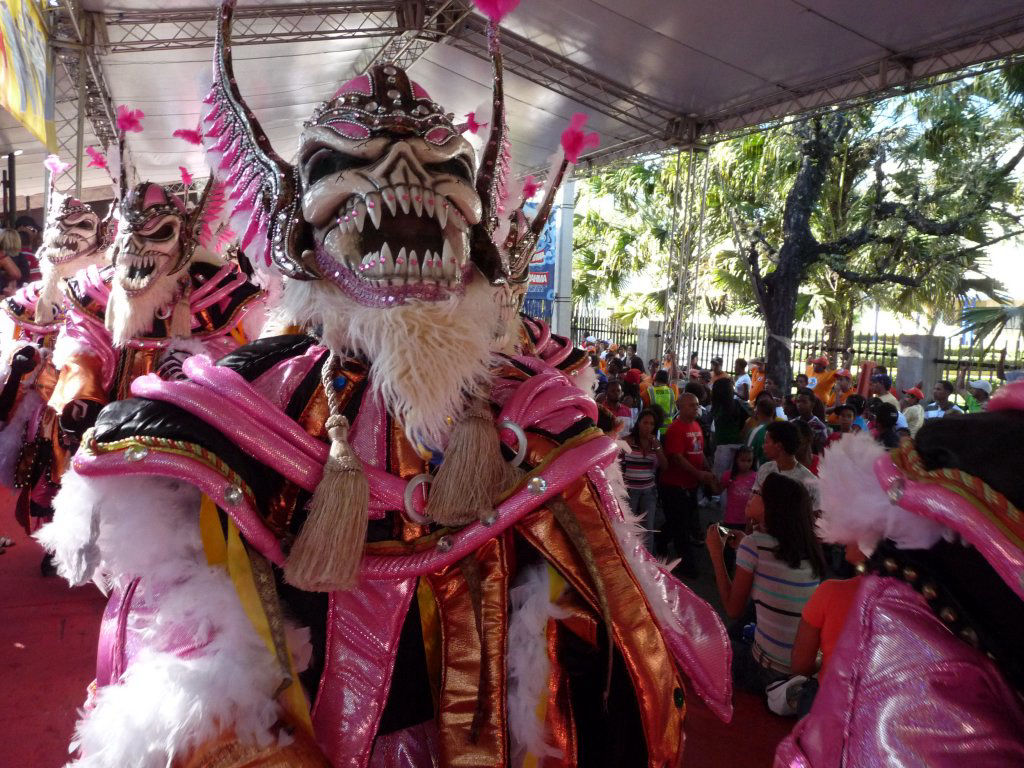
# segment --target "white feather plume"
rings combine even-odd
[[[949,529],[905,510],[893,503],[877,481],[874,469],[875,461],[886,454],[885,449],[866,432],[846,434],[826,450],[821,462],[819,484],[822,513],[817,523],[818,534],[824,541],[843,544],[854,543],[869,556],[882,539],[891,539],[900,549],[927,549],[944,537],[953,537]]]

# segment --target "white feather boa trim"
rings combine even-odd
[[[145,616],[144,644],[119,682],[100,689],[91,708],[77,724],[75,745],[83,757],[71,764],[80,768],[164,768],[197,746],[231,730],[240,742],[268,746],[275,738],[271,730],[280,715],[274,695],[282,677],[277,664],[253,628],[225,571],[206,565],[198,530],[199,491],[179,481],[157,478],[85,478],[69,472],[55,501],[55,519],[35,536],[56,558],[60,573],[76,584],[88,579],[125,584],[129,579],[146,574],[140,586],[152,615]],[[192,634],[189,644],[199,647],[184,658],[166,650],[167,638],[185,631]]]
[[[842,544],[855,544],[869,557],[882,539],[891,539],[900,549],[928,549],[942,538],[952,539],[953,533],[949,529],[905,510],[893,503],[877,481],[874,469],[875,461],[887,453],[866,431],[844,435],[842,439],[832,443],[825,452],[821,462],[819,484],[822,513],[817,523],[818,536],[824,541]]]
[[[547,652],[546,631],[549,620],[568,616],[568,611],[550,602],[550,577],[546,563],[540,563],[523,571],[510,591],[511,611],[508,641],[508,716],[512,758],[511,765],[515,768],[522,765],[527,753],[539,758],[562,755],[560,750],[548,743],[545,737],[545,724],[537,716],[537,705],[548,686],[549,674],[549,661]]]

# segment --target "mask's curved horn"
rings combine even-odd
[[[181,270],[190,262],[199,243],[199,236],[205,210],[212,190],[216,182],[212,175],[208,178],[198,201],[194,208],[186,213],[183,225],[184,235],[178,263],[172,267],[168,274],[173,274]]]
[[[507,166],[505,159],[508,139],[503,90],[503,62],[500,49],[498,22],[490,20],[487,27],[489,48],[493,69],[493,86],[492,105],[493,109],[488,138],[482,155],[476,181],[476,188],[482,203],[483,211],[482,222],[489,236],[498,226],[501,213],[498,209],[502,190],[507,180]]]
[[[235,0],[225,0],[221,3],[213,66],[213,86],[203,102],[207,105],[201,124],[204,143],[212,170],[227,186],[232,207],[232,227],[241,234],[241,249],[250,248],[253,263],[264,268],[273,265],[286,276],[301,279],[314,279],[318,276],[314,268],[304,260],[302,246],[309,236],[300,212],[301,189],[293,167],[275,153],[267,136],[242,98],[235,81],[231,57],[231,24]]]

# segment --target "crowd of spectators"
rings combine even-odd
[[[819,461],[828,447],[854,433],[865,432],[888,450],[915,434],[926,420],[982,410],[993,391],[989,381],[969,379],[965,366],[955,382],[938,381],[927,398],[921,384],[898,392],[886,367],[866,363],[857,382],[849,370],[832,367],[827,355],[815,356],[791,382],[776,382],[762,360],[736,359],[729,373],[718,356],[702,368],[695,353],[682,369],[672,355],[645,363],[632,345],[623,347],[595,341],[590,350],[607,430],[621,439],[623,475],[632,512],[644,524],[648,549],[669,559],[677,577],[697,579],[709,559],[722,610],[732,621],[734,683],[737,687],[767,693],[770,707],[781,715],[806,712],[854,595],[863,552],[824,545],[816,538],[814,524],[820,508],[817,479]],[[701,511],[716,521],[703,530]]]
[[[40,279],[41,275],[36,253],[41,244],[41,227],[31,216],[19,216],[13,228],[0,229],[0,291],[4,295],[11,295],[22,285]]]

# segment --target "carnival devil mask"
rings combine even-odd
[[[241,247],[258,268],[273,267],[292,279],[330,281],[349,297],[366,306],[397,306],[409,299],[436,300],[461,291],[474,266],[493,284],[524,280],[530,257],[566,164],[554,175],[537,217],[529,223],[505,196],[509,166],[508,143],[503,104],[501,64],[494,33],[495,92],[490,132],[477,173],[471,147],[452,122],[453,118],[395,64],[377,65],[339,88],[331,99],[318,107],[302,133],[297,168],[280,158],[238,91],[231,59],[230,30],[234,0],[225,0],[221,6],[214,64],[213,87],[205,99],[206,109],[199,128],[213,168],[228,187],[234,206],[232,226],[241,234]]]
[[[481,201],[473,186],[474,162],[472,147],[457,133],[442,110],[398,68],[386,64],[344,85],[330,102],[320,107],[301,136],[299,175],[302,216],[312,233],[313,264],[322,277],[336,284],[350,298],[367,305],[384,306],[409,299],[437,300],[458,289],[469,276],[469,228],[481,221]]]
[[[179,272],[186,263],[190,254],[187,218],[184,205],[179,199],[157,184],[144,182],[136,185],[122,201],[120,226],[113,250],[114,278],[129,299],[141,296],[163,281]]]
[[[54,201],[43,234],[43,247],[40,253],[42,259],[58,269],[62,277],[68,277],[76,271],[94,261],[103,244],[103,228],[100,220],[91,207],[72,197],[61,195],[59,201]]]

